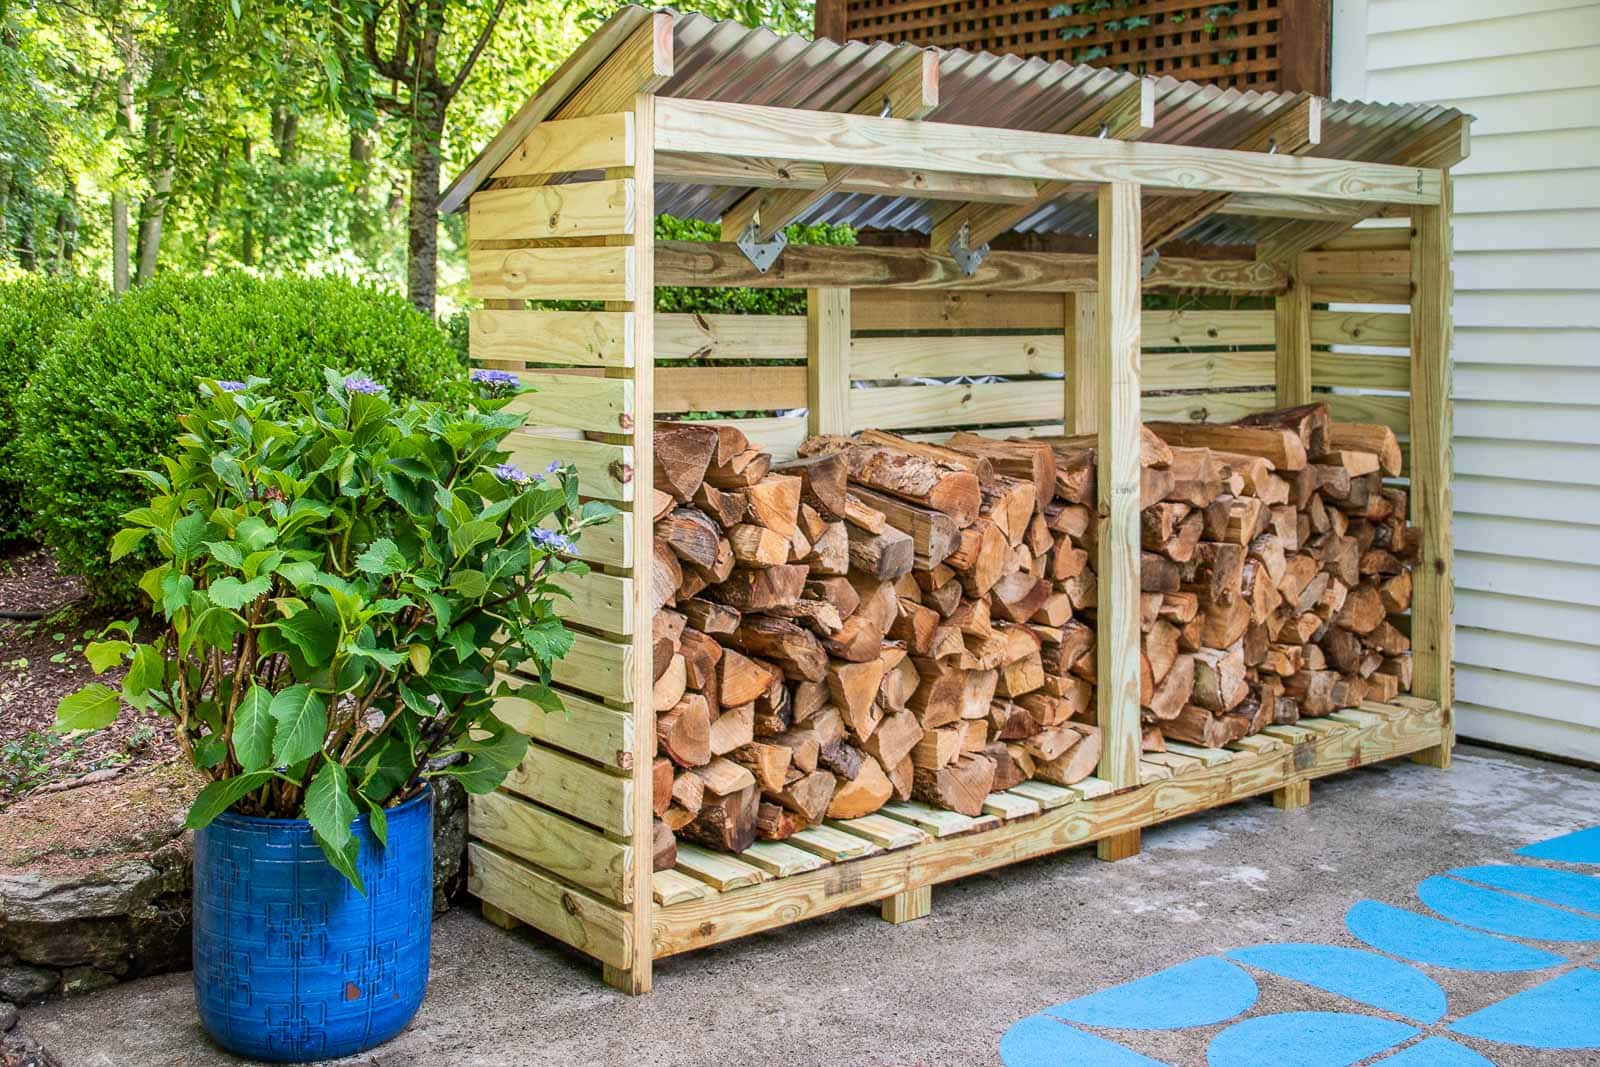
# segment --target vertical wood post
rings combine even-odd
[[[848,19],[847,0],[816,0],[814,11],[814,39],[826,38],[843,43],[847,31]]]
[[[1275,368],[1276,402],[1279,407],[1290,407],[1310,403],[1312,394],[1311,357],[1311,289],[1297,270],[1291,276],[1289,290],[1275,298],[1275,338],[1276,360]]]
[[[827,287],[807,289],[807,345],[808,433],[813,434],[849,434],[850,348],[851,295],[848,288]]]
[[[1065,293],[1064,304],[1064,345],[1065,363],[1064,434],[1094,433],[1099,431],[1100,351],[1097,320],[1098,308],[1098,293]]]
[[[1098,376],[1095,387],[1098,446],[1097,494],[1098,502],[1097,702],[1103,745],[1098,774],[1119,789],[1137,786],[1140,742],[1139,667],[1140,432],[1141,226],[1139,187],[1129,182],[1100,185],[1098,195]]]
[[[633,177],[636,185],[633,234],[608,240],[634,248],[636,279],[633,301],[607,303],[607,310],[630,311],[634,366],[607,372],[611,376],[631,377],[634,384],[634,419],[628,438],[634,457],[634,495],[628,507],[632,514],[631,554],[636,572],[631,586],[633,627],[631,664],[633,733],[632,770],[634,780],[631,840],[633,855],[629,924],[632,963],[627,967],[604,966],[605,983],[635,996],[651,991],[653,948],[653,814],[650,784],[656,734],[652,701],[653,670],[651,590],[653,466],[654,274],[654,95],[638,94],[633,101],[634,166],[607,173],[611,177]]]
[[[1452,345],[1451,180],[1445,175],[1440,204],[1414,208],[1411,243],[1412,299],[1411,311],[1410,482],[1411,519],[1422,537],[1420,557],[1414,573],[1415,590],[1412,603],[1413,692],[1416,696],[1440,702],[1446,712],[1446,734],[1441,746],[1414,754],[1413,760],[1447,768],[1454,739],[1453,695],[1452,566],[1452,373],[1450,355]]]

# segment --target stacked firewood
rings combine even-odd
[[[1032,778],[1070,785],[1095,772],[1102,742],[1095,720],[1095,442],[1092,437],[1003,440],[960,432],[937,446],[877,431],[807,440],[792,463],[775,464],[732,426],[663,422],[656,428],[652,599],[658,754],[654,769],[658,869],[670,865],[675,834],[724,851],[743,851],[756,837],[778,841],[824,820],[865,816],[896,797],[979,815],[988,795]],[[1399,469],[1399,446],[1382,427],[1331,425],[1321,406],[1268,415],[1238,427],[1153,424],[1142,433],[1141,699],[1149,749],[1171,738],[1209,747],[1268,725],[1388,696],[1409,685],[1405,640],[1386,619],[1410,601],[1404,493],[1380,484]]]

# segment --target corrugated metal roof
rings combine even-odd
[[[674,76],[656,90],[658,96],[743,103],[807,110],[848,110],[918,46],[811,40],[693,14],[674,15]],[[939,57],[939,104],[923,121],[1053,132],[1066,131],[1139,79],[1135,75],[1096,67],[959,50],[935,50]],[[1293,105],[1297,94],[1238,91],[1165,77],[1155,82],[1155,128],[1144,140],[1230,148],[1279,111]],[[1456,110],[1430,105],[1329,102],[1322,113],[1322,141],[1306,154],[1368,162],[1394,162],[1408,143],[1461,115]],[[939,201],[839,193],[818,200],[798,221],[848,224],[860,228],[927,232],[941,206]],[[716,221],[745,189],[660,182],[655,193],[659,212]],[[1093,196],[1074,193],[1044,207],[1015,227],[1020,232],[1088,235],[1095,229]],[[1277,220],[1212,216],[1183,236],[1215,243],[1248,243]]]

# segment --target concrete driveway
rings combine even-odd
[[[896,928],[861,908],[657,964],[655,994],[631,1000],[601,985],[597,965],[534,933],[507,934],[462,910],[436,925],[429,996],[413,1026],[392,1042],[347,1064],[535,1065],[970,1065],[999,1063],[1002,1036],[1020,1021],[1055,1005],[1195,959],[1268,942],[1311,942],[1366,949],[1345,927],[1346,911],[1363,899],[1431,915],[1416,897],[1420,881],[1467,864],[1510,864],[1518,847],[1600,823],[1600,773],[1462,746],[1449,773],[1401,762],[1358,770],[1314,784],[1310,808],[1285,814],[1262,798],[1146,831],[1144,854],[1116,864],[1099,863],[1083,848],[937,888],[931,917]],[[237,1063],[205,1041],[194,1019],[188,974],[137,982],[27,1011],[21,1024],[67,1067]],[[1449,1000],[1445,1014],[1393,1048],[1407,1049],[1463,1017],[1597,957],[1600,941],[1537,944],[1561,957],[1555,969],[1500,973],[1422,966]],[[1404,1017],[1278,975],[1250,970],[1259,994],[1246,1016],[1298,1011],[1337,1012],[1398,1020]],[[1204,1064],[1208,1043],[1229,1024],[1221,1022],[1176,1029],[1099,1029],[1098,1037],[1168,1064]],[[1531,1048],[1451,1034],[1457,1045],[1497,1064],[1596,1063],[1600,1052]],[[1120,1061],[1110,1046],[1101,1057],[1014,1037],[1007,1045],[1008,1067]],[[1291,1061],[1311,1062],[1322,1054],[1313,1039]],[[1438,1062],[1434,1043],[1403,1062]]]

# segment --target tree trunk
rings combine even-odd
[[[254,212],[247,197],[241,229],[241,240],[240,261],[245,267],[254,266],[256,258]],[[242,141],[242,156],[247,171],[254,166],[254,148],[252,140],[247,137]]]
[[[117,107],[117,135],[125,143],[131,142],[136,116],[133,85],[133,71],[136,60],[135,45],[131,26],[125,23],[118,27],[116,34],[117,47],[121,60],[116,89]],[[126,292],[130,286],[130,226],[128,197],[125,187],[112,191],[112,234],[113,288],[116,293]]]
[[[442,105],[425,95],[420,103],[413,135],[411,167],[408,254],[408,296],[412,304],[430,316],[434,314],[436,305],[438,242],[438,205],[440,197],[440,151],[444,115]]]
[[[349,132],[349,159],[351,170],[353,202],[348,231],[348,237],[353,248],[366,259],[368,247],[376,231],[370,201],[371,162],[373,153],[372,139],[367,131],[352,125]]]
[[[152,183],[150,193],[141,203],[139,225],[137,267],[134,284],[144,284],[153,278],[157,265],[164,221],[164,214],[170,197],[175,171],[175,149],[170,140],[164,138],[162,164]]]

